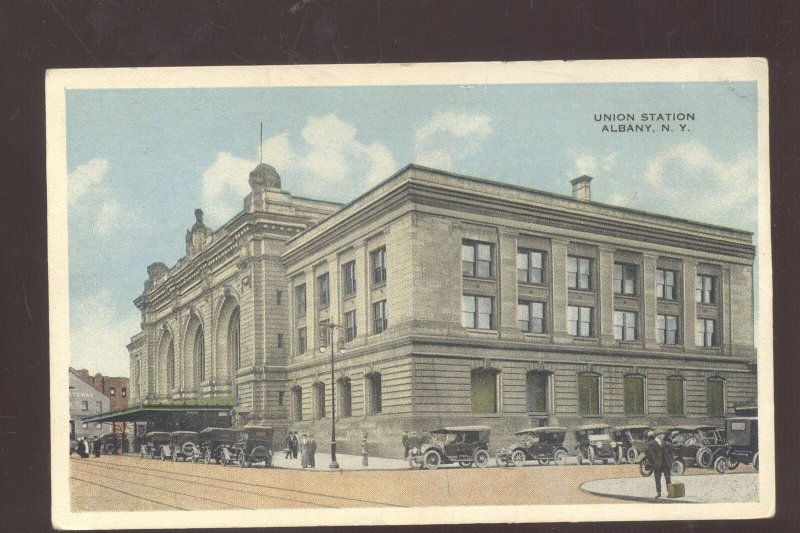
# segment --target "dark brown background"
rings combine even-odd
[[[38,531],[50,529],[49,428],[44,72],[47,68],[463,61],[758,56],[769,58],[775,333],[777,488],[778,519],[769,521],[594,525],[490,526],[503,531],[538,530],[695,531],[760,530],[790,531],[798,529],[800,442],[797,415],[800,351],[798,347],[798,241],[800,237],[797,128],[798,123],[800,15],[793,1],[553,1],[481,2],[461,0],[407,1],[376,0],[341,2],[331,0],[227,1],[198,0],[122,1],[0,1],[0,285],[2,289],[0,329],[0,531]],[[425,532],[483,530],[487,526],[414,528]]]

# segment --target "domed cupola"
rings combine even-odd
[[[265,163],[261,163],[249,173],[249,183],[253,191],[263,191],[266,189],[281,189],[281,178],[274,167]]]

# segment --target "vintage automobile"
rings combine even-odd
[[[118,435],[114,433],[106,433],[98,437],[101,443],[101,450],[103,454],[107,454],[109,455],[118,453]]]
[[[224,466],[229,464],[238,463],[240,467],[248,467],[257,463],[263,463],[262,466],[266,468],[272,465],[273,453],[272,449],[273,443],[273,427],[246,426],[235,429],[235,443],[233,447],[221,447],[221,462]]]
[[[739,464],[751,464],[757,471],[759,467],[758,434],[758,417],[737,417],[726,419],[726,444],[725,455],[716,459],[714,466],[717,472],[722,473],[737,468]]]
[[[169,432],[157,431],[150,431],[145,436],[145,443],[140,446],[140,458],[148,457],[151,459],[158,457],[165,459],[163,452],[163,448],[169,445],[171,440]]]
[[[222,463],[223,453],[223,448],[231,448],[235,446],[236,442],[236,430],[229,428],[205,428],[199,434],[199,440],[200,444],[197,451],[198,459],[202,459],[207,464],[214,462]]]
[[[725,455],[726,448],[722,431],[714,426],[706,425],[674,427],[666,431],[666,442],[671,445],[674,457],[671,471],[673,475],[682,475],[688,465],[702,468],[712,468],[719,457]]]
[[[563,445],[567,429],[558,427],[537,427],[515,432],[516,441],[501,449],[496,452],[495,459],[498,466],[507,466],[514,465],[520,467],[528,460],[536,460],[541,465],[552,462],[558,465],[565,465],[567,456],[567,451]]]
[[[604,465],[610,461],[617,463],[619,459],[618,443],[612,439],[610,432],[611,426],[604,424],[590,424],[582,426],[575,430],[576,448],[576,452],[578,464],[582,464],[585,462],[592,465],[601,460]]]
[[[426,433],[419,447],[415,447],[410,451],[409,464],[412,468],[421,468],[434,469],[443,464],[450,464],[457,463],[462,467],[468,467],[474,465],[484,467],[488,465],[490,456],[488,450],[490,434],[490,428],[485,426],[463,426],[459,427],[450,427],[439,429]]]
[[[170,457],[177,462],[180,458],[185,461],[195,459],[195,450],[197,446],[195,443],[198,442],[198,433],[191,431],[174,431],[170,433],[170,444],[162,448],[162,459]]]
[[[617,462],[622,462],[623,458],[632,464],[640,461],[644,454],[650,441],[647,436],[653,428],[646,425],[626,425],[614,427],[611,432],[611,436],[612,440],[618,443],[618,452],[620,455]]]

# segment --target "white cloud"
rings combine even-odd
[[[82,198],[89,190],[98,186],[104,181],[108,173],[109,167],[109,161],[105,159],[95,158],[75,168],[72,173],[68,176],[68,191],[69,203],[71,204]]]
[[[296,195],[336,201],[347,201],[361,193],[370,186],[391,175],[397,168],[391,151],[381,143],[364,144],[358,140],[356,127],[333,114],[320,117],[309,117],[300,134],[300,139],[293,141],[287,132],[269,138],[262,143],[263,160],[276,168],[282,179],[282,188]],[[213,163],[203,174],[203,208],[209,215],[209,222],[216,225],[224,222],[241,209],[243,197],[250,192],[247,178],[250,171],[259,163],[257,158],[245,159],[224,152],[217,154]]]
[[[118,301],[109,290],[102,290],[71,305],[72,321],[74,325],[70,330],[70,365],[77,368],[87,368],[91,374],[99,372],[105,375],[118,376],[129,376],[129,355],[126,347],[133,335],[140,330],[140,316],[136,309],[121,315],[112,303]]]
[[[415,133],[416,162],[423,165],[449,170],[453,169],[457,163],[467,157],[479,152],[483,143],[494,131],[492,124],[492,117],[488,115],[448,112],[444,112],[434,116],[427,122],[418,127]]]
[[[100,208],[97,214],[94,227],[98,234],[104,236],[108,236],[119,224],[123,215],[123,209],[121,204],[115,197],[111,197],[101,204]]]
[[[575,178],[579,175],[588,175],[594,177],[601,175],[606,175],[616,168],[618,152],[612,152],[603,156],[599,156],[589,153],[581,153],[575,156],[574,163]]]
[[[718,158],[705,146],[696,142],[689,142],[666,150],[652,159],[646,167],[645,179],[652,198],[658,199],[660,212],[673,212],[679,216],[714,221],[739,227],[755,227],[756,176],[756,162],[753,154],[743,154],[733,162]],[[685,191],[691,191],[691,198],[687,198]]]

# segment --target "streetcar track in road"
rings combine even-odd
[[[213,503],[220,504],[240,509],[251,510],[256,509],[254,508],[241,506],[225,501],[205,497],[183,492],[172,490],[158,486],[149,485],[133,481],[127,479],[121,480],[117,478],[105,475],[91,474],[91,475],[122,482],[127,484],[139,486],[148,489],[152,489],[177,495],[179,496],[202,500]],[[85,479],[70,476],[77,480],[86,481]]]
[[[312,497],[354,502],[371,505],[394,507],[409,507],[399,504],[331,494],[283,487],[260,483],[255,483],[242,480],[233,480],[210,476],[206,476],[172,470],[163,470],[146,466],[140,466],[128,464],[119,464],[113,465],[107,462],[99,463],[82,463],[76,459],[72,459],[79,464],[108,468],[123,472],[144,472],[155,477],[166,479],[173,479],[175,475],[206,480],[216,483],[226,483],[234,485],[239,485],[282,492],[287,492]],[[332,505],[319,503],[315,501],[305,501],[292,498],[263,494],[267,498],[272,498],[322,507],[335,508],[341,508],[341,505]],[[238,488],[231,487],[223,489],[235,492],[251,493]],[[219,488],[218,484],[209,485],[207,482],[202,484]],[[167,475],[159,475],[160,472]]]
[[[149,502],[154,504],[172,508],[179,510],[187,511],[191,509],[176,506],[174,505],[156,501],[137,494],[131,493],[117,488],[76,477],[71,475],[70,479],[99,487],[130,496],[137,499]]]
[[[157,478],[166,479],[188,484],[194,483],[196,484],[228,491],[244,493],[250,496],[258,496],[270,499],[286,501],[314,506],[330,508],[341,508],[337,506],[299,500],[280,496],[264,494],[263,493],[257,494],[234,488],[229,487],[225,488],[213,483],[194,482],[187,480],[178,480],[173,476],[156,474],[160,470],[131,466],[126,470],[124,465],[110,466],[107,464],[100,464],[82,463],[88,466],[92,466],[100,468],[104,467],[122,472],[131,473],[136,473],[140,475],[150,475]],[[227,483],[236,485],[240,482],[214,478],[206,478],[209,479],[215,479],[219,482]],[[261,509],[261,507],[240,507],[244,509]],[[188,475],[182,473],[172,472],[178,475]],[[172,473],[164,470],[163,472],[168,474]],[[144,472],[136,472],[141,469]],[[182,494],[191,495],[187,493],[180,493]],[[255,486],[262,487],[262,485],[256,485]]]

